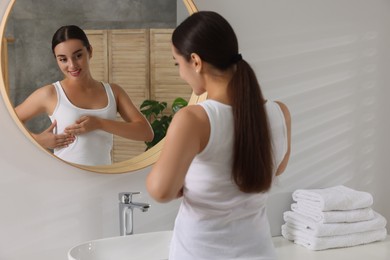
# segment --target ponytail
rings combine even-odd
[[[236,64],[236,71],[229,84],[229,90],[232,102],[234,121],[234,142],[233,163],[232,178],[242,192],[254,193],[267,191],[271,187],[273,171],[272,149],[269,126],[265,106],[265,101],[255,74],[249,64],[244,60],[239,60]]]

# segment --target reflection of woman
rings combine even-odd
[[[57,156],[69,162],[87,165],[99,165],[112,163],[110,154],[113,143],[113,134],[138,141],[149,141],[153,139],[153,132],[148,122],[133,104],[126,92],[119,85],[99,82],[92,78],[89,66],[89,61],[92,56],[92,48],[84,31],[75,25],[60,27],[54,35],[52,41],[52,50],[60,69],[64,74],[64,79],[38,89],[29,96],[23,103],[16,107],[16,112],[21,121],[24,122],[40,114],[45,113],[50,116],[52,123],[50,127],[41,133],[32,135],[44,148],[53,149]],[[124,121],[115,120],[118,111]]]
[[[169,128],[161,155],[147,178],[147,188],[152,197],[161,202],[167,202],[183,195],[183,200],[178,214],[176,218],[169,259],[276,259],[266,214],[266,205],[267,192],[271,187],[274,176],[282,173],[286,168],[290,153],[290,113],[283,103],[264,100],[255,73],[238,52],[238,44],[234,31],[227,21],[217,13],[202,11],[192,15],[176,28],[172,37],[174,58],[179,66],[180,76],[189,83],[196,94],[208,93],[208,101],[181,109],[175,116]]]

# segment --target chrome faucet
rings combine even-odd
[[[150,205],[146,203],[133,202],[132,199],[132,195],[139,194],[141,193],[139,192],[123,192],[119,193],[119,211],[120,231],[120,235],[122,236],[129,235],[133,234],[133,209],[136,208],[140,209],[143,212],[147,212],[150,207]]]

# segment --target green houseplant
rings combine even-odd
[[[160,102],[156,100],[144,100],[140,107],[141,112],[147,119],[149,121],[154,132],[154,136],[153,140],[149,142],[145,142],[146,146],[147,146],[146,151],[152,147],[165,137],[166,133],[174,115],[178,111],[182,108],[188,105],[187,101],[180,97],[179,97],[174,100],[172,104],[170,113],[166,111],[168,105],[167,102]]]

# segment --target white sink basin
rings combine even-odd
[[[145,233],[128,236],[116,237],[91,241],[76,246],[69,250],[68,255],[68,260],[163,260],[167,260],[169,255],[169,246],[172,235],[172,231],[155,232]],[[338,259],[348,260],[363,259],[379,260],[390,259],[390,234],[385,241],[377,242],[359,246],[319,251],[312,251],[302,246],[293,243],[280,236],[272,238],[279,260],[290,260],[313,259],[319,260]]]
[[[154,232],[138,234],[127,236],[115,237],[90,241],[71,248],[68,252],[68,259],[71,260],[136,260],[134,259],[143,260],[164,260],[168,259],[169,253],[169,246],[172,235],[172,231],[162,231],[160,232]]]

